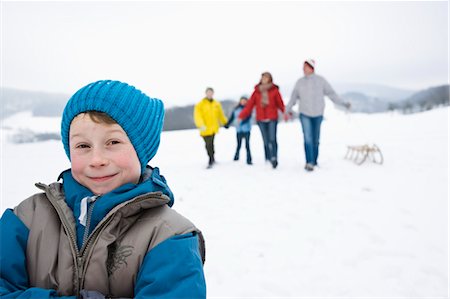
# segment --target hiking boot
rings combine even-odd
[[[313,171],[314,169],[314,165],[313,165],[309,163],[308,162],[305,166],[305,170],[309,172]]]
[[[214,157],[210,157],[207,167],[207,169],[213,168],[211,167],[215,164],[215,160]]]
[[[253,165],[252,161],[250,160],[248,160],[247,163],[249,165]]]
[[[271,163],[274,170],[277,166],[278,164],[277,158],[276,160],[275,158],[271,160]]]
[[[239,159],[239,155],[237,154],[235,155],[233,160],[236,161],[240,160]]]

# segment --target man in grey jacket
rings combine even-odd
[[[333,102],[350,108],[350,104],[343,102],[323,76],[315,75],[315,68],[316,62],[312,59],[308,59],[304,62],[303,71],[305,76],[299,79],[296,83],[289,102],[286,108],[285,120],[292,116],[292,107],[298,103],[299,105],[300,120],[302,127],[304,139],[304,144],[306,160],[305,170],[309,171],[313,171],[317,163],[319,148],[320,128],[323,116],[325,105],[324,96],[328,96]]]

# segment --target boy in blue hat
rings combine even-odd
[[[63,112],[61,130],[62,141],[67,155],[71,163],[71,169],[62,172],[59,178],[63,181],[50,184],[35,184],[44,192],[36,194],[22,202],[16,208],[6,210],[0,220],[0,297],[6,298],[206,298],[206,287],[203,270],[204,254],[204,242],[200,231],[188,220],[170,208],[174,202],[174,197],[159,169],[147,165],[157,152],[164,118],[164,108],[161,100],[151,98],[132,86],[122,82],[105,80],[92,83],[82,88],[71,97]]]

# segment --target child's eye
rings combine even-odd
[[[120,141],[116,140],[112,140],[110,141],[109,142],[110,145],[120,144]]]
[[[89,145],[85,144],[80,144],[76,146],[76,148],[85,149],[85,148],[89,148]]]

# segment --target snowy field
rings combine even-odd
[[[205,170],[207,160],[203,142],[195,130],[164,132],[158,155],[149,164],[160,167],[176,197],[174,208],[190,219],[204,232],[208,248],[205,269],[209,298],[287,298],[291,297],[378,298],[449,298],[449,109],[445,108],[412,115],[384,114],[375,115],[347,114],[335,110],[329,103],[322,128],[321,149],[319,160],[320,168],[310,174],[303,171],[304,159],[300,122],[281,123],[278,127],[279,167],[275,170],[264,163],[261,137],[258,127],[253,127],[251,142],[254,166],[245,165],[245,149],[241,150],[241,161],[234,162],[235,136],[234,128],[222,129],[216,137],[216,158],[219,164],[211,170]],[[37,191],[33,182],[53,182],[62,170],[71,167],[60,142],[52,141],[30,144],[11,144],[7,137],[20,127],[29,128],[37,132],[58,132],[60,119],[34,118],[24,112],[5,120],[2,128],[1,187],[1,212]],[[360,166],[343,159],[347,145],[359,145],[376,143],[384,153],[385,162],[382,166],[367,162]]]

